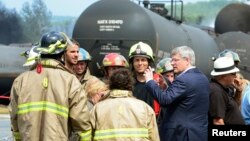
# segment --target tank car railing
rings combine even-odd
[[[157,1],[143,0],[135,0],[138,1],[138,4],[141,5],[141,2],[143,4],[145,8],[150,9],[150,10],[155,12],[168,19],[176,21],[182,23],[183,19],[183,1],[181,0],[164,0],[160,1],[162,0]],[[177,4],[180,3],[181,3],[181,8],[180,19],[178,19],[176,13],[177,13],[176,8],[177,10]],[[168,16],[168,11],[165,7],[165,3],[170,3],[170,16]],[[164,12],[162,11],[167,10]],[[157,6],[158,4],[158,8]]]

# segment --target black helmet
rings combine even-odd
[[[66,49],[67,45],[68,36],[67,38],[66,34],[65,34],[61,32],[57,32],[53,31],[51,32],[45,33],[42,37],[41,39],[40,46],[35,49],[37,53],[38,52],[42,54],[58,54],[62,52]]]

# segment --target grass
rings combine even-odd
[[[1,105],[0,106],[0,114],[9,114],[9,112],[7,106]]]

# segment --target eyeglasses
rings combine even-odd
[[[188,59],[186,57],[182,57],[178,59],[176,58],[174,58],[170,61],[173,62],[179,62],[181,60]]]
[[[180,61],[180,59],[172,59],[171,62],[176,62]]]

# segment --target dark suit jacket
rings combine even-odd
[[[151,80],[146,83],[146,87],[150,92],[151,95],[159,101],[160,105],[166,107],[166,112],[164,115],[163,120],[159,128],[160,135],[161,141],[207,141],[208,137],[208,122],[209,98],[209,91],[210,93],[209,85],[209,81],[206,76],[202,73],[196,68],[192,68],[176,77],[176,78],[166,91],[162,91],[155,82],[156,81]]]

